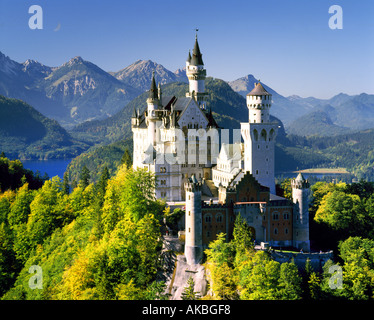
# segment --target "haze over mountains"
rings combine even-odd
[[[149,89],[152,72],[155,71],[156,81],[163,85],[176,82],[187,83],[187,78],[183,69],[172,72],[161,65],[149,60],[137,60],[132,64],[116,72],[106,72],[94,64],[79,57],[75,57],[58,67],[50,67],[33,60],[20,63],[14,61],[0,52],[0,94],[9,97],[23,100],[48,117],[57,120],[63,127],[70,129],[86,121],[105,119],[124,109],[130,101]],[[284,97],[269,86],[263,83],[264,87],[273,95],[273,103],[271,113],[283,122],[288,132],[300,135],[334,135],[355,130],[360,130],[374,127],[374,95],[363,94],[355,96],[340,94],[330,99],[325,100],[312,97],[304,98],[296,96]],[[252,90],[257,80],[253,75],[249,75],[228,83],[233,90],[243,96]],[[213,110],[220,118],[230,116],[231,110]],[[238,109],[246,111],[245,104]],[[227,94],[228,90],[223,90],[220,94]],[[238,104],[245,101],[236,99]]]

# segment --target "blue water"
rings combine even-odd
[[[62,179],[68,165],[71,161],[73,159],[65,159],[63,160],[24,160],[22,161],[24,168],[32,170],[34,172],[39,171],[42,177],[44,173],[47,173],[50,179],[51,177],[57,176],[61,178]]]

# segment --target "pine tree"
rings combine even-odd
[[[83,187],[81,188],[85,188],[89,185],[90,173],[89,169],[84,165],[81,171],[80,176],[80,185]]]
[[[62,190],[64,193],[68,195],[70,192],[70,188],[68,179],[68,175],[67,171],[66,171],[63,176],[63,190]]]
[[[130,168],[132,165],[132,161],[131,156],[129,152],[128,148],[126,148],[123,155],[121,159],[121,164],[124,165],[122,164],[126,165],[127,168]]]
[[[253,245],[253,240],[252,238],[253,236],[245,219],[241,217],[240,212],[236,218],[233,233],[233,238],[234,238],[232,242],[234,246],[237,255],[245,254],[244,253],[245,251],[249,249],[253,249],[254,243]]]
[[[187,285],[184,289],[181,295],[182,300],[197,300],[199,297],[198,292],[195,292],[194,289],[195,283],[192,277],[190,277],[187,282]]]

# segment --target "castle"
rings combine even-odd
[[[289,246],[310,251],[308,202],[309,184],[300,173],[292,182],[292,201],[275,195],[274,150],[278,124],[270,121],[270,111],[272,96],[258,81],[252,91],[247,94],[246,103],[249,111],[248,122],[241,123],[240,134],[244,142],[236,141],[231,144],[222,144],[219,151],[220,132],[211,110],[207,110],[205,86],[206,71],[196,35],[192,56],[189,52],[186,64],[186,73],[189,80],[189,90],[185,97],[163,96],[160,84],[157,86],[153,73],[146,110],[142,113],[134,109],[131,120],[133,136],[133,168],[143,168],[156,174],[158,183],[155,192],[157,198],[165,198],[167,202],[185,204],[185,255],[189,264],[195,264],[202,260],[203,251],[219,232],[225,232],[228,239],[232,234],[235,218],[239,214],[246,219],[256,242],[266,242],[273,246]]]

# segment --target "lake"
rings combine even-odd
[[[62,160],[24,160],[22,161],[24,168],[32,170],[34,172],[39,171],[42,176],[46,172],[50,178],[57,176],[63,179],[64,172],[66,171],[67,166],[68,166],[72,159],[64,159]]]
[[[322,179],[325,177],[332,177],[335,179],[340,179],[343,175],[344,177],[345,173],[321,173],[317,172],[309,173],[305,173],[303,172],[302,174],[305,179],[310,179],[308,178],[313,177],[318,179]],[[278,172],[280,173],[276,173],[275,176],[277,178],[296,178],[298,174],[296,171],[296,173],[292,172]]]

